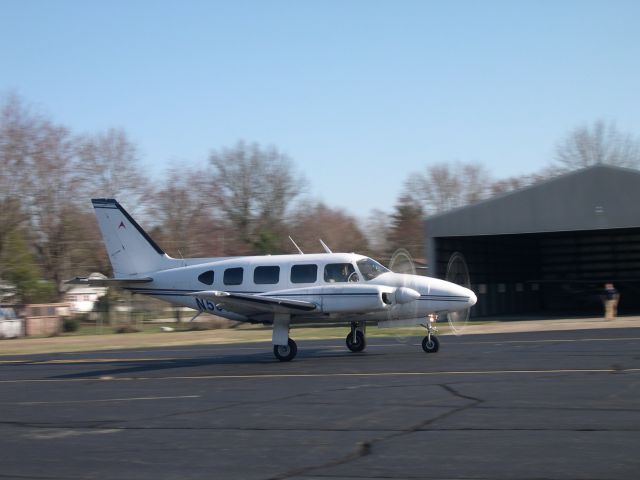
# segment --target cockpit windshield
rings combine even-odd
[[[364,279],[364,280],[368,281],[373,279],[384,273],[391,271],[371,258],[366,258],[361,260],[357,261],[357,265]]]

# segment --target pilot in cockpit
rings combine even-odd
[[[355,276],[355,268],[349,263],[343,263],[339,264],[329,264],[325,266],[325,281],[330,283],[339,282],[358,281],[354,279],[357,277],[357,273]]]

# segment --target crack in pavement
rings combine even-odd
[[[505,409],[531,411],[546,410],[557,410],[583,412],[638,412],[635,408],[615,408],[543,406],[482,406],[483,400],[473,396],[460,393],[449,384],[432,385],[443,389],[449,394],[472,403],[448,411],[427,421],[409,428],[393,428],[377,427],[356,429],[352,428],[318,428],[246,427],[230,426],[226,427],[214,426],[183,427],[175,426],[148,426],[140,427],[127,424],[213,412],[239,406],[249,406],[265,403],[260,401],[231,402],[227,404],[209,408],[182,412],[173,412],[168,414],[130,419],[90,420],[76,423],[0,421],[0,425],[28,428],[47,429],[103,429],[109,427],[124,430],[167,430],[254,431],[306,431],[329,432],[354,431],[367,432],[371,431],[404,434],[420,430],[437,421],[469,408],[476,408],[486,410]],[[638,431],[635,428],[470,428],[456,428],[432,429],[439,431],[586,431],[603,432]],[[382,385],[366,384],[329,389],[321,389],[275,398],[270,401],[279,402],[315,396],[319,393],[349,391],[359,388],[370,388],[375,389],[386,388]],[[384,408],[385,406],[446,408],[451,406],[446,404],[402,403],[389,404],[385,402],[376,406]],[[397,385],[390,388],[420,387],[425,385],[413,383]],[[336,402],[310,402],[314,405],[336,406]],[[389,436],[383,439],[393,438]]]
[[[126,424],[134,421],[142,421],[159,420],[169,418],[173,418],[186,415],[196,414],[209,413],[239,406],[264,405],[265,401],[263,400],[252,400],[250,401],[244,401],[230,402],[224,405],[197,410],[192,410],[185,412],[176,412],[150,417],[143,417],[124,421]],[[289,395],[283,397],[271,399],[268,401],[275,403],[286,401],[292,399],[299,398],[311,395],[314,392],[308,392],[304,393],[300,393]]]
[[[370,384],[362,385],[353,385],[345,387],[326,389],[316,389],[306,392],[289,395],[282,397],[271,399],[268,402],[275,403],[296,399],[301,399],[308,396],[312,398],[316,395],[344,391],[350,391],[361,388],[369,388],[384,389],[395,388],[418,387],[423,387],[423,384],[415,383],[390,386]],[[217,411],[240,406],[262,405],[266,402],[263,400],[253,400],[249,401],[243,401],[229,402],[226,404],[199,410],[195,410],[184,412],[178,412],[150,417],[144,417],[126,421],[126,423],[133,421],[141,421],[160,420],[165,418],[169,418],[201,413],[209,413]],[[307,401],[304,405],[325,405],[333,407],[341,405],[339,402],[321,402]],[[449,407],[449,405],[399,404],[393,404],[394,406],[439,407]],[[385,403],[380,406],[387,406]]]
[[[420,431],[437,422],[461,412],[475,407],[484,402],[484,400],[460,393],[452,387],[446,384],[439,384],[437,385],[453,396],[462,399],[469,400],[471,403],[457,407],[434,417],[413,425],[413,426],[395,431],[387,435],[363,441],[357,443],[355,450],[342,457],[326,462],[320,465],[302,467],[273,476],[269,476],[267,480],[281,480],[307,474],[314,471],[338,466],[346,464],[372,454],[374,446],[383,442]]]

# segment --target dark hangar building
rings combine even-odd
[[[467,266],[471,287],[478,295],[478,304],[471,310],[474,317],[515,314],[584,315],[602,315],[600,293],[605,282],[613,282],[621,295],[619,313],[640,313],[640,171],[612,166],[598,165],[569,173],[483,202],[427,218],[425,222],[427,255],[430,276],[445,278],[452,256],[457,260],[451,264],[459,270],[461,262]]]

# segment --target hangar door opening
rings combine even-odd
[[[464,256],[469,270],[471,286],[478,296],[478,303],[470,313],[475,317],[512,314],[587,315],[602,315],[601,291],[605,282],[613,282],[621,295],[619,314],[640,314],[640,228],[623,229],[460,237],[434,237],[436,262],[431,273],[441,278],[445,276],[449,259],[458,251]]]

